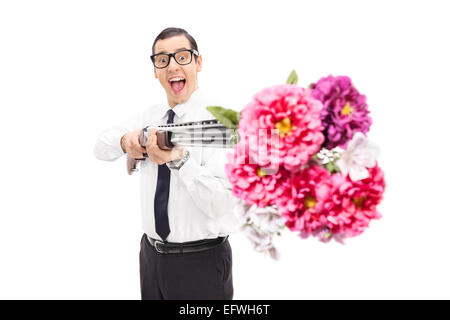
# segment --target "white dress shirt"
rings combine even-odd
[[[231,149],[189,147],[190,156],[186,163],[178,170],[171,168],[170,188],[168,206],[168,212],[170,232],[166,240],[170,242],[183,242],[214,238],[228,235],[239,229],[239,221],[233,212],[233,199],[230,189],[230,185],[225,174],[226,153],[231,152]],[[155,127],[167,123],[170,106],[166,103],[154,105],[148,109],[135,115],[127,121],[103,131],[98,138],[94,148],[94,155],[101,160],[112,161],[121,157],[124,153],[120,145],[121,138],[125,133],[141,129],[147,126]],[[147,159],[140,162],[141,208],[142,213],[143,229],[146,234],[155,239],[161,239],[155,230],[154,207],[154,199],[157,180],[158,166]],[[197,88],[187,102],[177,105],[171,109],[175,112],[174,123],[214,119],[206,108],[210,105],[218,105]]]

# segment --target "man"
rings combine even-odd
[[[103,160],[115,160],[124,154],[137,159],[143,158],[143,154],[147,153],[148,159],[140,162],[141,188],[141,203],[144,234],[141,240],[140,263],[141,293],[142,299],[233,299],[232,268],[232,253],[227,236],[238,228],[238,222],[232,211],[233,199],[227,186],[224,170],[225,156],[224,149],[178,147],[171,151],[163,150],[158,147],[156,140],[156,128],[150,131],[148,141],[144,149],[139,144],[139,134],[141,129],[147,126],[155,127],[162,124],[212,119],[212,115],[206,110],[206,106],[218,103],[207,98],[198,88],[197,74],[202,68],[202,57],[198,52],[196,41],[185,30],[177,28],[167,28],[158,35],[153,44],[151,57],[154,67],[154,74],[166,92],[167,102],[155,105],[125,122],[104,131],[100,135],[94,149],[97,158]]]

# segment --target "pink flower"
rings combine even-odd
[[[352,237],[360,234],[369,226],[370,220],[382,217],[375,207],[381,202],[385,187],[384,174],[378,166],[369,169],[369,178],[357,181],[351,181],[349,175],[345,177],[339,173],[330,175],[328,171],[319,165],[313,165],[291,176],[289,180],[291,188],[286,188],[276,202],[277,206],[286,220],[286,225],[290,230],[299,232],[302,238],[313,236],[324,242],[334,239],[341,242],[347,237]]]
[[[239,133],[241,137],[249,136],[250,146],[254,153],[261,153],[256,150],[269,144],[278,151],[272,155],[271,161],[278,163],[290,171],[298,171],[301,165],[306,164],[312,155],[318,152],[325,139],[322,130],[320,115],[323,103],[313,98],[310,91],[291,84],[283,84],[270,87],[258,92],[253,99],[242,111],[239,123]],[[273,136],[274,131],[279,139],[274,141]],[[278,160],[273,159],[276,155]]]
[[[283,193],[278,199],[276,204],[286,221],[286,226],[293,231],[299,231],[308,234],[319,231],[327,222],[326,216],[323,209],[324,203],[328,200],[332,187],[329,181],[330,173],[325,169],[318,165],[313,165],[292,175],[290,179],[290,188],[286,188]]]
[[[376,206],[381,202],[385,187],[384,172],[377,166],[369,169],[369,177],[365,179],[357,181],[352,181],[349,176],[344,177],[340,174],[333,174],[330,179],[333,189],[328,200],[324,204],[323,208],[326,213],[328,221],[326,225],[331,234],[342,234],[346,237],[352,237],[360,234],[368,227],[371,220],[380,218],[381,214],[377,211]]]
[[[262,166],[256,163],[254,156],[250,151],[248,145],[248,138],[243,137],[240,141],[234,148],[234,154],[227,154],[228,162],[225,166],[225,171],[229,180],[232,185],[232,194],[236,197],[244,200],[247,205],[251,205],[255,204],[260,207],[271,205],[276,198],[282,193],[283,184],[286,174],[284,170],[275,170],[269,166]]]

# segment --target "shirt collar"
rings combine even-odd
[[[190,110],[191,110],[197,106],[201,95],[198,86],[197,89],[194,91],[186,102],[179,104],[178,104],[172,108],[168,105],[165,105],[163,114],[160,117],[161,120],[168,115],[167,114],[168,110],[172,109],[177,117],[181,118],[182,117]]]

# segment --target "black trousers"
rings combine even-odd
[[[148,240],[145,233],[141,238],[140,261],[140,272],[141,296],[143,300],[195,300],[199,299],[206,300],[231,300],[233,296],[232,265],[232,251],[228,239],[223,243],[211,249],[205,251],[193,253],[169,254],[164,254],[158,253]]]

